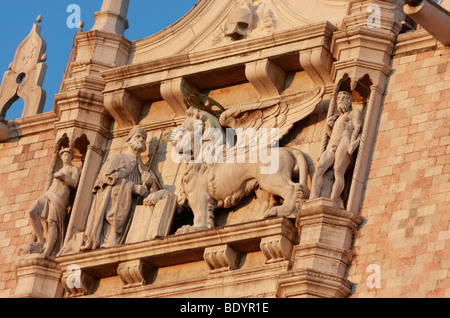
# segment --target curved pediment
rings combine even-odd
[[[180,54],[201,51],[222,46],[228,46],[234,43],[273,35],[275,33],[286,31],[311,24],[328,21],[336,25],[341,23],[342,19],[347,13],[347,7],[350,1],[340,0],[254,0],[200,0],[183,18],[167,28],[149,37],[133,42],[133,46],[129,61],[129,65]]]

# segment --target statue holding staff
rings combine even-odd
[[[160,190],[161,186],[156,177],[152,172],[147,170],[140,157],[142,153],[146,151],[147,132],[142,128],[137,126],[132,128],[126,140],[128,144],[128,148],[125,153],[111,156],[106,161],[101,169],[96,181],[93,189],[94,197],[93,203],[91,207],[84,236],[84,243],[80,249],[85,251],[95,249],[101,247],[110,247],[119,245],[121,239],[137,196],[146,197],[150,192],[154,192]]]

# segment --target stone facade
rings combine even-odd
[[[52,113],[30,114],[9,122],[0,121],[0,227],[0,297],[330,297],[450,297],[450,218],[445,208],[449,205],[450,124],[450,53],[444,25],[450,26],[449,1],[441,0],[437,6],[430,1],[301,1],[223,1],[201,0],[183,19],[159,33],[131,43],[124,36],[129,0],[104,0],[92,31],[81,30],[75,37],[74,48]],[[180,150],[186,131],[196,132],[190,118],[217,129],[250,127],[279,128],[281,169],[269,179],[257,173],[244,180],[244,190],[233,184],[254,166],[248,165],[221,170],[216,161],[213,166],[174,162],[172,150]],[[44,255],[37,249],[28,208],[47,191],[62,164],[57,153],[67,147],[74,151],[73,163],[81,172],[77,188],[73,190],[59,234],[64,243],[56,256]],[[104,248],[86,247],[88,228],[101,233],[103,241],[112,227],[123,239]],[[113,199],[125,194],[125,183],[130,185],[128,200],[152,192],[133,213]],[[97,196],[118,209],[102,222],[92,222]],[[325,172],[322,185],[313,178],[327,149],[334,149],[334,167]],[[342,91],[349,93],[348,105],[359,120],[338,120],[347,116],[340,96]],[[132,152],[131,139],[141,134],[147,149]],[[159,189],[153,191],[143,170],[153,171]],[[333,199],[329,199],[336,180],[343,181],[343,190]],[[296,177],[282,170],[290,164],[300,174]],[[105,174],[107,181],[98,186],[108,164],[115,168]],[[346,130],[349,143],[341,153]],[[314,198],[308,196],[312,188],[320,189]],[[38,109],[40,97],[29,101]],[[233,195],[218,197],[232,187]],[[144,222],[161,222],[148,229]],[[128,158],[115,165],[112,158]],[[280,175],[284,181],[272,188]],[[8,111],[10,99],[0,110]],[[430,13],[440,18],[430,22]],[[42,216],[43,223],[55,220]],[[204,133],[201,140],[213,140]],[[181,203],[175,207],[175,194]]]
[[[367,221],[360,229],[354,248],[356,256],[349,272],[349,280],[365,282],[373,272],[366,270],[370,264],[380,265],[381,283],[380,288],[368,288],[366,284],[358,284],[354,297],[450,297],[449,265],[449,222],[448,209],[450,197],[448,193],[449,179],[449,133],[450,90],[449,63],[450,52],[448,47],[435,47],[436,43],[431,42],[427,33],[423,30],[413,33],[400,35],[398,39],[398,50],[393,59],[393,73],[389,80],[388,90],[383,107],[361,214]]]
[[[22,127],[20,138],[11,138],[9,142],[0,144],[1,152],[1,174],[4,181],[1,185],[1,229],[1,260],[1,293],[2,297],[8,297],[14,294],[16,284],[15,269],[14,264],[17,250],[29,240],[32,230],[30,221],[26,211],[29,207],[44,191],[46,184],[55,144],[53,126],[57,119],[52,113],[37,115],[34,120],[39,119],[36,123],[23,118],[16,121]]]

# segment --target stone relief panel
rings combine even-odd
[[[187,162],[187,170],[183,177],[180,192],[180,209],[186,205],[192,210],[194,217],[193,224],[181,227],[176,233],[182,233],[207,229],[215,227],[214,211],[219,208],[229,208],[235,206],[243,199],[254,192],[259,202],[261,214],[252,218],[258,219],[276,216],[295,217],[302,201],[310,195],[307,185],[308,175],[308,166],[304,153],[298,149],[278,147],[279,139],[286,135],[296,121],[308,116],[322,101],[324,89],[316,88],[306,93],[283,100],[279,99],[253,104],[236,106],[225,110],[215,101],[205,96],[193,94],[187,96],[186,103],[189,107],[186,119],[174,133],[173,159],[179,156],[178,160]],[[294,177],[300,181],[293,182]]]
[[[276,97],[259,102],[223,108],[218,102],[203,94],[186,94],[184,101],[188,109],[185,121],[169,134],[172,141],[171,151],[162,159],[178,169],[175,176],[181,179],[176,187],[163,188],[157,176],[150,169],[153,158],[145,165],[140,156],[146,151],[147,131],[139,126],[132,128],[126,139],[127,149],[122,153],[108,156],[97,177],[93,191],[94,196],[84,232],[76,234],[63,250],[61,256],[73,253],[153,240],[158,237],[210,229],[220,224],[227,224],[226,215],[221,213],[219,222],[215,219],[217,210],[225,211],[236,207],[249,198],[257,202],[259,208],[248,214],[248,209],[237,223],[279,216],[295,218],[304,201],[321,197],[329,197],[345,208],[341,195],[346,184],[344,176],[351,167],[355,154],[360,142],[363,116],[360,107],[352,109],[352,82],[347,79],[330,95],[329,110],[325,125],[323,148],[316,163],[309,154],[300,150],[296,141],[292,142],[295,148],[279,147],[280,140],[289,135],[298,123],[324,111],[324,87],[316,87],[302,93]],[[185,165],[184,171],[178,176],[179,165]]]
[[[58,256],[87,251],[143,241],[168,235],[176,208],[177,196],[167,190],[163,189],[157,176],[150,170],[163,136],[162,132],[152,157],[147,164],[143,163],[141,155],[147,150],[147,131],[139,126],[134,126],[125,139],[128,148],[122,153],[118,153],[107,156],[96,178],[93,189],[93,198],[89,211],[84,231],[76,233],[65,245]]]
[[[297,217],[299,231],[316,224],[304,222],[305,210],[317,204],[325,207],[329,202],[317,198],[331,198],[333,213],[343,218],[352,218],[344,213],[347,197],[345,193],[352,183],[348,179],[357,161],[358,149],[365,141],[363,135],[368,88],[373,84],[363,79],[342,80],[332,93],[332,84],[326,84],[330,99],[323,103],[325,87],[292,89],[292,94],[286,94],[286,80],[290,75],[268,58],[256,61],[246,61],[245,74],[258,93],[258,98],[245,97],[259,102],[235,102],[226,109],[212,99],[200,94],[187,95],[185,102],[187,107],[186,118],[173,133],[172,158],[166,156],[163,161],[171,162],[166,169],[176,168],[174,157],[186,163],[186,171],[182,173],[181,189],[173,183],[170,191],[162,187],[158,178],[162,173],[149,171],[153,164],[143,164],[141,156],[145,150],[148,130],[156,131],[167,124],[162,122],[155,130],[155,117],[145,114],[142,123],[153,129],[133,128],[126,139],[128,146],[124,153],[107,156],[96,179],[85,231],[75,235],[65,252],[86,251],[148,241],[171,234],[175,228],[178,234],[217,228],[216,210],[236,207],[251,196],[260,204],[254,215],[245,215],[240,221],[263,220],[276,216],[283,216],[292,220],[282,219],[290,224]],[[304,21],[300,17],[303,11],[302,2],[286,0],[269,0],[265,1],[237,1],[212,39],[213,44],[231,43],[260,36],[269,35],[280,28],[279,16],[289,11],[292,15],[291,20],[307,24],[317,22],[308,14]],[[120,253],[124,249],[112,249],[106,253],[117,253],[117,272],[127,289],[148,284],[154,267],[158,267],[157,258],[168,258],[165,250],[153,258],[122,261]],[[206,243],[197,250],[204,250],[203,256],[212,274],[236,269],[240,258],[239,244],[224,244],[219,234],[220,245]],[[267,264],[291,262],[297,240],[277,234],[262,238],[255,234]],[[309,131],[316,147],[317,131],[324,129],[321,151],[309,152],[311,141],[302,139],[296,129],[303,130],[306,122],[315,127]],[[321,18],[320,13],[322,8],[344,12],[348,1],[326,1],[312,1],[315,16]],[[174,228],[173,224],[175,217],[193,213],[193,224],[180,224]],[[92,279],[81,271],[86,282],[71,294],[87,294]],[[178,252],[191,253],[181,242],[171,259],[179,257]],[[287,142],[280,148],[279,143],[286,136],[294,137],[291,143]],[[43,213],[31,208],[30,215],[34,219]],[[65,166],[58,170],[51,177],[60,179]],[[148,105],[148,112],[161,112],[160,108]],[[308,53],[302,51],[299,57],[303,63]],[[49,248],[37,248],[37,252],[46,254]],[[328,116],[324,117],[324,103],[329,108]],[[198,233],[196,238],[216,234]],[[171,190],[180,190],[180,200]],[[262,79],[258,76],[263,68],[266,72]],[[36,240],[54,242],[50,237]],[[280,4],[275,11],[271,9],[272,4]],[[119,125],[118,130],[123,132],[124,126]],[[324,218],[319,214],[317,224]],[[355,101],[359,97],[363,99],[361,103]],[[66,156],[67,151],[62,151],[61,156]],[[310,64],[300,63],[303,68]],[[50,181],[49,191],[54,188]],[[134,246],[125,246],[131,251]],[[67,273],[63,281],[68,281]]]

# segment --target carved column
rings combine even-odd
[[[92,30],[98,30],[109,33],[113,33],[118,34],[123,36],[125,31],[129,27],[127,18],[128,9],[130,0],[104,0],[100,11],[95,13],[94,18],[96,22]]]
[[[376,85],[372,85],[370,88],[371,92],[369,102],[361,136],[361,140],[353,174],[347,206],[347,211],[351,211],[355,212],[360,210],[360,206],[362,202],[363,191],[365,182],[369,168],[369,163],[374,140],[375,139],[376,129],[379,114],[382,103],[383,93],[383,89]]]
[[[72,54],[74,58],[70,63],[61,90],[55,97],[55,111],[60,119],[55,125],[56,135],[66,133],[70,140],[75,140],[80,136],[85,135],[89,145],[84,163],[71,217],[68,227],[65,241],[66,249],[73,251],[76,247],[67,245],[76,234],[84,231],[92,197],[92,189],[103,159],[103,155],[110,137],[111,117],[110,111],[118,105],[136,101],[123,90],[117,95],[104,97],[103,92],[105,85],[101,72],[112,68],[126,65],[131,44],[123,35],[128,24],[126,18],[129,0],[104,0],[101,10],[95,14],[96,23],[91,31],[75,34],[74,46]],[[136,118],[137,107],[134,102],[130,107],[135,110],[129,118]],[[116,114],[114,118],[123,118]]]
[[[65,244],[69,242],[75,234],[85,231],[84,230],[88,215],[91,202],[93,197],[92,192],[96,178],[102,162],[102,157],[103,153],[97,148],[92,146],[88,146],[85,162],[80,178],[78,189],[74,202],[73,210],[71,218],[69,222],[65,239]]]
[[[321,198],[305,202],[298,214],[296,221],[296,226],[300,234],[300,244],[294,247],[292,272],[281,277],[279,283],[278,297],[346,297],[350,293],[352,284],[346,278],[346,270],[349,263],[350,251],[354,232],[363,219],[356,214],[342,210],[336,203],[327,199]]]
[[[331,50],[335,61],[330,72],[335,84],[340,85],[345,78],[349,79],[350,85],[343,90],[351,91],[369,102],[361,110],[364,117],[360,142],[355,161],[351,184],[348,188],[349,194],[345,209],[354,213],[359,213],[364,185],[366,180],[370,162],[370,155],[374,140],[387,79],[392,71],[390,65],[396,37],[396,33],[400,30],[401,26],[400,22],[404,16],[398,6],[388,1],[351,1],[349,5],[348,16],[343,19],[342,30],[334,32],[331,46]],[[380,21],[376,27],[368,23],[368,19],[372,13],[371,9],[380,11]]]

